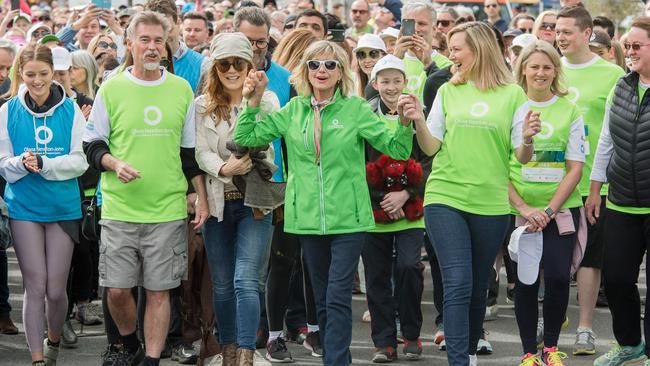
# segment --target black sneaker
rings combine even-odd
[[[263,329],[258,329],[257,333],[256,344],[256,349],[261,349],[265,348],[268,341],[269,335],[268,331]]]
[[[181,344],[174,347],[171,356],[171,361],[176,361],[181,364],[196,364],[198,360],[198,353],[195,347],[191,344],[187,345]]]
[[[319,331],[314,332],[309,332],[302,346],[311,351],[311,355],[314,357],[322,357],[323,354],[320,342],[320,337]]]
[[[269,342],[266,347],[267,350],[266,357],[267,360],[273,363],[290,363],[294,362],[290,353],[287,348],[284,339],[281,337],[276,338],[276,339]]]
[[[373,354],[372,363],[389,363],[394,361],[398,359],[397,353],[394,347],[389,346],[387,347],[376,348]]]
[[[608,307],[608,301],[605,295],[603,288],[601,287],[599,290],[597,298],[596,306],[599,307]]]
[[[124,363],[116,364],[114,366],[138,366],[144,360],[145,356],[145,352],[143,348],[139,347],[135,353],[129,353],[124,347],[121,352],[121,357]]]
[[[102,366],[111,366],[120,365],[116,361],[119,357],[121,355],[122,349],[121,345],[117,345],[109,344],[106,349],[102,355]]]
[[[288,329],[286,333],[286,341],[291,342],[298,343],[296,344],[302,345],[304,341],[306,338],[308,332],[307,327],[302,327],[300,328],[292,329]]]
[[[515,289],[513,288],[507,288],[506,291],[506,303],[509,304],[514,304],[515,302]]]
[[[164,349],[162,350],[159,358],[162,359],[166,359],[171,357],[172,356],[173,348],[170,343],[166,341]]]

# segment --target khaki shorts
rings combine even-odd
[[[163,223],[151,224],[141,224],[102,219],[99,224],[102,226],[99,265],[100,286],[114,288],[131,288],[137,286],[143,286],[146,290],[163,291],[178,287],[187,274],[187,227],[186,220],[181,220]]]

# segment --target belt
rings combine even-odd
[[[243,194],[241,192],[237,191],[229,191],[224,193],[224,200],[227,201],[242,199],[244,198]]]

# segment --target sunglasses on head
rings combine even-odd
[[[232,65],[237,72],[241,72],[245,70],[248,64],[246,60],[239,58],[231,58],[227,59],[221,59],[216,61],[216,65],[219,72],[224,73],[228,72]]]
[[[551,23],[543,22],[541,25],[541,29],[555,30],[556,25],[555,23]]]
[[[626,42],[626,43],[623,44],[623,46],[625,50],[629,50],[631,49],[635,51],[639,51],[642,47],[650,45],[650,44],[633,43],[631,44]]]
[[[371,50],[366,53],[365,51],[360,51],[356,52],[356,56],[358,60],[363,60],[368,57],[372,59],[377,59],[381,58],[384,54],[384,52],[380,50]]]
[[[106,49],[110,48],[114,50],[118,50],[116,49],[118,48],[116,44],[111,42],[112,43],[110,43],[102,41],[97,43],[97,48]]]
[[[335,60],[311,60],[307,61],[307,63],[308,68],[312,71],[316,71],[320,69],[322,65],[323,66],[324,66],[326,70],[331,71],[335,70],[338,66],[339,62]]]

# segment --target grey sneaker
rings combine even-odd
[[[56,366],[59,351],[59,347],[57,346],[51,346],[49,343],[47,338],[45,338],[43,342],[43,355],[45,363],[46,366]]]
[[[84,325],[90,326],[91,325],[97,325],[102,324],[103,317],[100,306],[98,304],[90,303],[78,305],[75,317],[76,321],[77,320]]]
[[[538,349],[539,349],[543,348],[544,342],[544,321],[542,317],[539,317],[537,326],[536,339]]]
[[[266,359],[273,363],[291,363],[294,361],[291,354],[286,346],[285,341],[282,337],[279,337],[267,343],[267,350]]]
[[[574,346],[573,355],[592,355],[596,353],[595,346],[595,336],[594,332],[590,329],[586,328],[578,328],[576,336],[576,340]]]
[[[61,346],[65,348],[74,348],[78,340],[77,336],[69,320],[64,321],[63,329],[61,339]]]
[[[642,340],[639,345],[633,347],[631,346],[621,346],[616,343],[609,352],[597,358],[592,365],[596,366],[615,366],[636,364],[642,362],[646,359],[645,352],[645,346]]]

